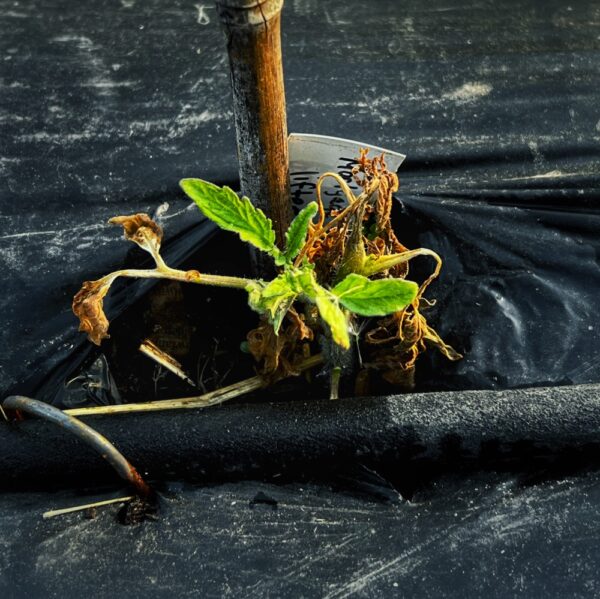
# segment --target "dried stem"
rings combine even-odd
[[[47,511],[42,514],[43,519],[48,519],[53,517],[77,512],[98,507],[101,507],[118,503],[126,503],[135,499],[134,495],[116,498],[71,507]]]
[[[373,179],[362,193],[357,198],[352,192],[347,184],[337,173],[331,172],[327,172],[320,176],[317,185],[317,200],[319,207],[320,219],[311,235],[298,255],[295,261],[295,266],[301,265],[304,258],[318,239],[333,227],[347,219],[349,215],[353,212],[372,196],[378,188],[379,184],[379,178]],[[332,177],[339,183],[348,201],[348,206],[329,222],[324,223],[323,212],[323,207],[320,190],[323,180],[327,177]]]
[[[259,389],[265,386],[266,382],[262,376],[255,376],[205,394],[198,396],[169,400],[160,400],[142,403],[123,404],[119,405],[76,408],[63,411],[67,414],[74,416],[105,415],[111,414],[144,412],[182,409],[203,408],[216,405]],[[303,371],[318,365],[324,360],[320,354],[306,359],[298,365],[297,370]]]
[[[342,368],[338,366],[332,368],[331,372],[330,381],[330,400],[335,400],[339,399],[339,386]]]
[[[193,387],[197,387],[196,385],[183,370],[181,364],[171,356],[162,350],[148,338],[141,343],[138,350],[159,365],[163,367]]]

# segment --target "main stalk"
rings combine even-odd
[[[286,113],[281,50],[280,19],[283,0],[217,0],[217,10],[226,34],[230,68],[241,190],[249,198],[273,220],[278,245],[282,247],[285,233],[291,219]]]

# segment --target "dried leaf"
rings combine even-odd
[[[103,339],[109,337],[107,332],[109,327],[109,322],[103,310],[103,300],[107,293],[114,278],[109,277],[105,277],[95,281],[88,281],[84,282],[81,289],[75,296],[72,303],[72,309],[75,315],[79,318],[80,322],[79,331],[86,332],[90,340],[97,345],[100,345]]]
[[[376,176],[379,180],[377,197],[373,212],[374,221],[373,228],[376,235],[372,240],[376,245],[383,244],[377,251],[375,255],[392,254],[397,254],[407,251],[406,247],[401,244],[394,233],[391,222],[391,213],[393,201],[393,193],[399,189],[399,181],[396,174],[388,170],[385,162],[384,155],[376,156],[372,159],[368,158],[366,150],[361,150],[358,164],[353,170],[354,177],[358,184],[365,188]],[[408,273],[408,263],[402,262],[395,265],[389,274],[397,278],[405,278]]]
[[[299,314],[292,306],[288,311],[287,315],[289,318],[292,326],[297,332],[297,336],[299,341],[312,340],[314,336],[312,329],[306,324],[304,317]]]
[[[111,224],[121,225],[124,227],[125,239],[132,241],[154,256],[158,255],[163,235],[161,227],[157,224],[146,214],[142,213],[132,215],[112,217],[108,222]]]
[[[424,339],[434,346],[448,359],[452,361],[456,361],[462,359],[463,355],[458,352],[449,345],[445,343],[434,329],[427,325],[424,335]]]
[[[419,355],[426,350],[426,343],[434,346],[447,358],[454,361],[463,358],[460,354],[442,340],[434,329],[429,326],[425,318],[420,311],[420,303],[427,307],[431,304],[423,299],[415,301],[406,309],[378,322],[378,326],[367,333],[365,338],[369,355],[368,366],[381,371],[384,379],[405,389],[409,389],[414,377],[414,369],[416,361]]]
[[[106,276],[98,280],[84,282],[80,290],[73,299],[72,308],[74,313],[80,320],[79,330],[87,333],[90,340],[97,345],[101,344],[102,340],[109,337],[108,333],[109,323],[103,309],[103,301],[112,283],[119,274],[125,274],[123,270]],[[140,213],[135,215],[119,216],[110,219],[109,223],[123,226],[126,239],[134,242],[142,248],[152,254],[158,264],[162,263],[159,252],[163,234],[162,229],[146,214]]]
[[[274,382],[280,378],[299,375],[301,371],[295,366],[303,359],[301,339],[305,338],[312,339],[312,331],[305,325],[298,327],[297,319],[292,319],[291,323],[287,326],[277,335],[269,322],[263,320],[259,326],[248,333],[247,337],[249,350],[253,356],[261,365],[259,374]]]

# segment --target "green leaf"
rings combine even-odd
[[[282,296],[273,301],[269,309],[270,317],[270,322],[272,323],[275,333],[278,334],[280,328],[284,318],[297,296],[291,295],[293,296]]]
[[[246,288],[249,294],[249,303],[252,309],[262,314],[267,314],[277,333],[286,314],[295,300],[300,296],[316,304],[321,318],[329,326],[333,340],[347,350],[350,345],[347,320],[346,316],[339,306],[337,297],[317,283],[313,269],[307,267],[299,269],[291,267],[267,284],[260,282],[256,282]]]
[[[276,256],[281,254],[275,244],[275,233],[271,222],[260,209],[255,208],[247,197],[240,199],[235,192],[226,186],[220,187],[200,179],[189,179],[180,180],[180,185],[184,191],[198,206],[207,217],[223,229],[237,233],[241,239],[270,254]]]
[[[350,274],[333,288],[332,292],[336,295],[343,306],[355,313],[364,316],[383,316],[403,309],[414,300],[418,291],[418,285],[413,282],[400,279],[381,279],[372,281],[362,275]]]
[[[287,273],[283,273],[264,286],[262,287],[255,287],[249,291],[249,303],[252,309],[262,314],[267,314],[276,334],[278,333],[284,317],[287,312],[298,295],[292,286]]]
[[[285,261],[291,262],[299,253],[306,240],[309,224],[316,214],[318,210],[318,206],[316,202],[311,202],[299,212],[299,214],[295,217],[285,235],[286,239],[286,248],[284,254]]]
[[[331,334],[334,342],[346,349],[350,346],[347,317],[339,307],[337,297],[317,283],[314,271],[309,268],[298,269],[294,274],[294,281],[296,289],[302,293],[304,297],[315,303],[318,309],[320,316],[330,328]]]
[[[298,269],[294,268],[290,268],[286,270],[291,285],[298,294],[303,294],[309,300],[313,301],[320,290],[326,291],[318,285],[315,275],[313,265],[307,265]]]
[[[348,325],[346,316],[333,297],[323,289],[324,293],[320,293],[314,298],[321,317],[329,326],[334,342],[346,349],[350,348],[350,340],[348,330]]]

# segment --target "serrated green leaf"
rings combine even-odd
[[[316,202],[312,202],[302,209],[292,222],[285,235],[286,241],[286,246],[284,254],[285,260],[289,262],[297,256],[306,240],[309,224],[316,214],[318,210],[318,206]]]
[[[403,309],[414,300],[418,291],[418,285],[413,282],[400,279],[381,279],[372,281],[362,275],[350,274],[332,289],[332,293],[338,297],[341,304],[348,309],[357,314],[364,316],[383,316]]]
[[[247,197],[240,199],[234,191],[227,186],[219,187],[209,182],[192,178],[180,180],[180,185],[185,193],[193,200],[207,217],[223,229],[237,233],[241,239],[270,254],[276,256],[281,254],[275,244],[275,232],[271,222],[261,210],[254,207]]]
[[[350,340],[348,330],[348,325],[346,316],[335,301],[325,294],[320,294],[315,297],[315,302],[319,311],[320,317],[326,322],[330,329],[332,337],[335,343],[346,349],[350,348]]]
[[[287,274],[283,273],[264,286],[251,289],[249,293],[249,303],[252,309],[262,314],[266,314],[274,328],[276,335],[278,332],[284,317],[296,298],[297,294],[291,285]]]

